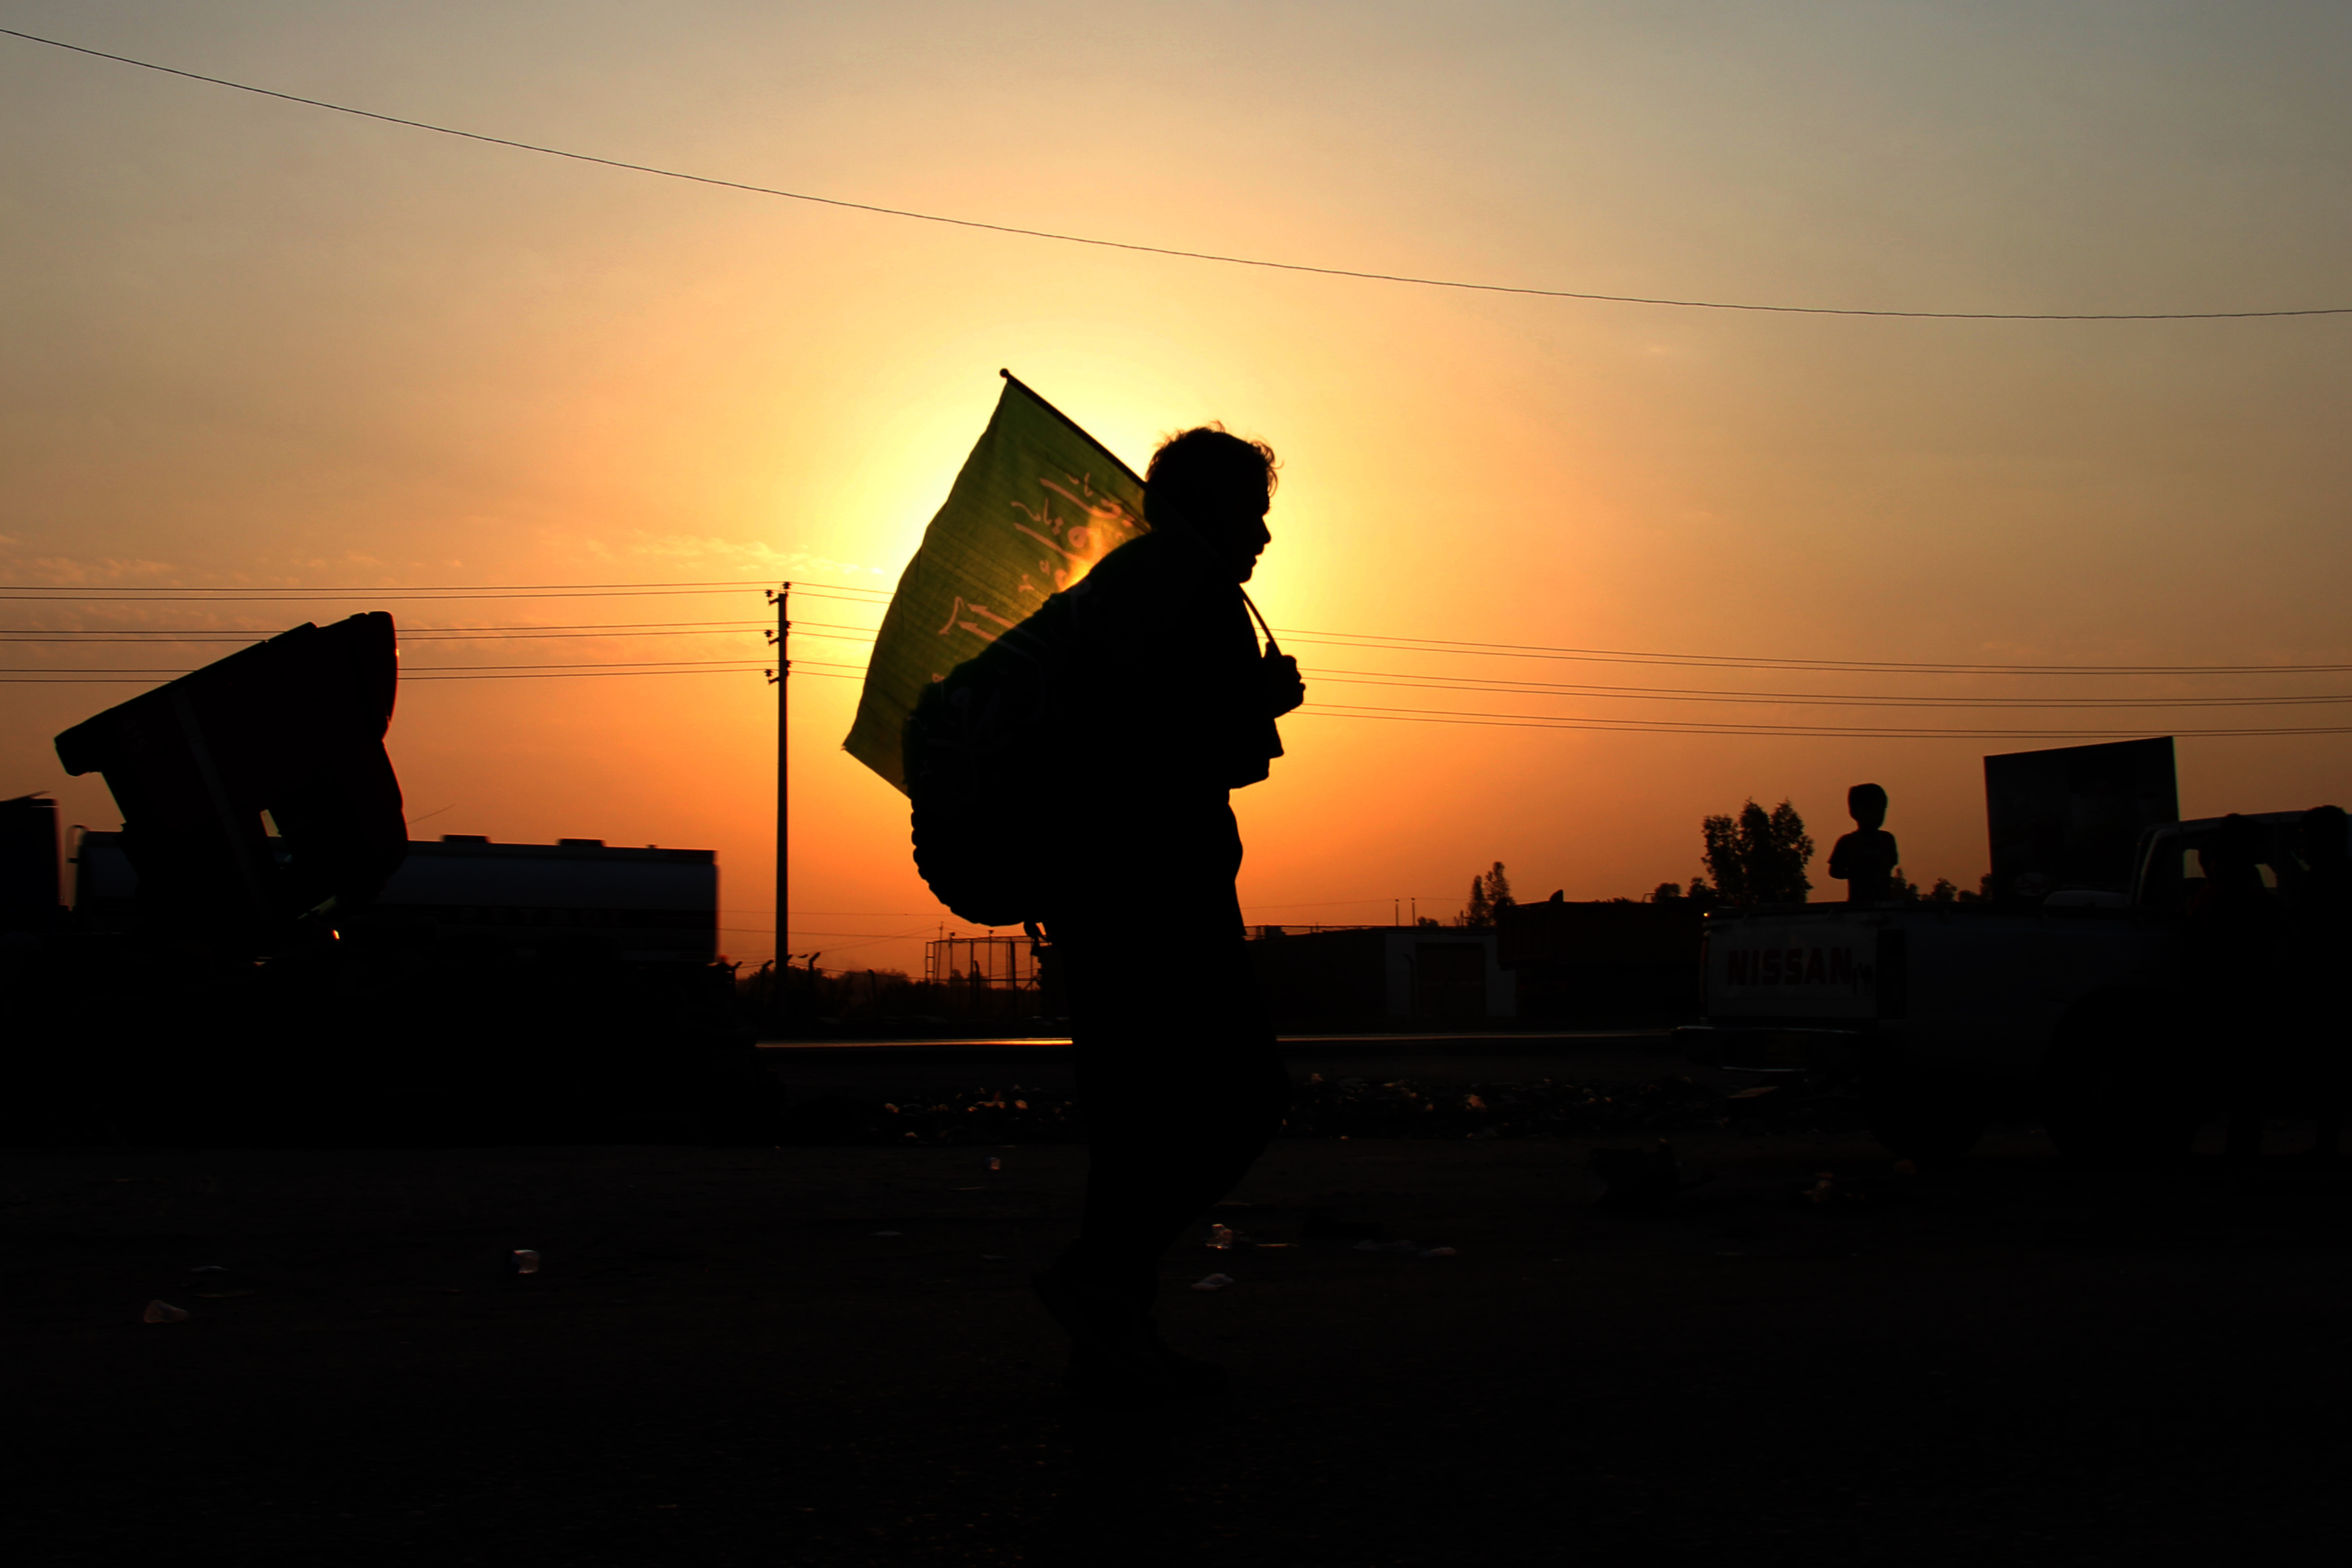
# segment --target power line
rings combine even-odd
[[[1738,725],[1687,721],[1652,721],[1499,714],[1461,710],[1393,709],[1310,703],[1296,711],[1302,717],[1362,718],[1395,721],[1633,733],[1767,737],[1794,736],[1893,739],[2041,739],[2137,737],[2149,733],[2146,729],[2037,730],[1883,728],[1865,726]],[[751,661],[740,665],[667,668],[579,668],[479,667],[478,670],[403,672],[402,683],[461,680],[622,679],[754,673],[763,667]],[[0,674],[0,684],[131,684],[152,687],[168,676],[158,674],[29,675]],[[2226,729],[2170,729],[2172,734],[2185,736],[2289,736],[2352,733],[2352,727],[2280,727]],[[791,666],[795,678],[863,680],[863,671],[852,667],[810,668],[814,661],[795,661]]]
[[[1402,672],[1343,670],[1304,667],[1301,675],[1329,684],[1478,694],[1586,697],[1612,700],[1656,700],[1679,702],[1913,709],[2031,710],[2215,708],[2333,705],[2352,702],[2352,693],[2263,696],[1988,697],[1843,693],[1755,692],[1724,689],[1660,689],[1422,677]],[[2243,667],[2231,673],[2273,673],[2277,667]],[[862,665],[831,664],[827,668],[864,672]],[[796,659],[794,669],[821,662]]]
[[[544,679],[611,679],[614,678],[712,675],[738,675],[758,673],[759,666],[746,666],[739,668],[608,670],[588,670],[560,674],[516,674],[430,675],[413,678],[421,680]],[[845,676],[832,676],[814,671],[809,673],[809,679],[856,679]]]
[[[757,673],[761,668],[757,664],[727,668],[637,669],[582,670],[570,672],[550,672],[404,675],[403,681],[416,680],[510,679],[612,679],[616,678],[712,675],[738,675]],[[819,678],[822,672],[812,672],[811,678]]]
[[[758,661],[739,658],[712,660],[636,660],[515,665],[424,666],[402,671],[404,678],[441,672],[491,670],[538,670],[648,667],[748,668]],[[89,668],[80,667],[0,667],[0,674],[24,675],[42,673],[142,675],[175,677],[193,672],[184,668],[146,668],[110,667]]]
[[[1388,635],[1325,633],[1301,628],[1275,628],[1281,636],[1307,646],[1355,647],[1406,652],[1431,652],[1584,662],[1603,662],[1801,672],[1954,675],[2253,675],[2352,672],[2352,664],[2252,665],[2187,665],[2011,664],[1780,658],[1769,656],[1687,655],[1633,650],[1612,650],[1421,638]]]
[[[1588,731],[1633,733],[1887,739],[2063,739],[2145,737],[2152,732],[2147,728],[2039,730],[1803,725],[1719,724],[1684,720],[1586,719],[1454,710],[1385,708],[1331,704],[1308,704],[1295,711],[1304,716],[1369,719],[1464,725]],[[2207,737],[2352,734],[2352,726],[2315,727],[2278,727],[2224,729],[2168,729],[2172,735]]]
[[[1454,654],[1465,656],[1785,673],[1906,674],[1935,676],[2254,676],[2352,673],[2352,664],[2136,666],[2087,664],[1979,664],[1786,658],[1546,647],[1541,645],[1483,644],[1447,639],[1419,639],[1380,634],[1359,636],[1276,627],[1281,637],[1301,647],[1356,647],[1372,651]],[[1492,686],[1592,692],[1684,692],[1685,689],[1613,688],[1529,682],[1494,682],[1467,677],[1453,679],[1478,682],[1464,690]],[[2161,705],[2159,699],[2115,700],[2025,699],[2020,702],[2061,704],[2079,700],[2094,705],[2122,705],[2126,700]],[[833,640],[873,642],[877,638],[876,628],[841,628],[846,634]],[[1396,672],[1307,669],[1328,679],[1370,675],[1393,676]],[[794,636],[806,627],[834,624],[794,621]],[[1966,699],[1926,699],[1965,706]],[[1770,696],[1775,694],[1722,693],[1727,696]],[[1856,695],[1854,701],[1883,700]]]
[[[696,660],[640,660],[579,662],[526,665],[418,666],[418,674],[488,670],[538,670],[639,668],[723,668],[740,670],[757,667],[757,659],[732,658]]]
[[[1654,700],[1772,705],[1791,704],[1885,708],[2025,709],[2245,707],[2320,705],[2352,702],[2352,693],[2269,697],[2218,696],[2035,697],[1993,698],[1966,696],[1747,691],[1726,689],[1670,689],[1504,680],[1307,667],[1300,674],[1330,684],[1504,695],[1576,696],[1617,700]],[[2247,675],[2326,670],[2328,667],[2239,667],[2198,672]],[[2003,673],[2113,673],[2100,666],[2075,668],[2011,671]]]
[[[2015,675],[2213,676],[2352,673],[2352,663],[2156,665],[1866,660],[1683,653],[1413,637],[1397,634],[1333,632],[1312,628],[1275,628],[1283,637],[1300,640],[1305,646],[1355,647],[1404,652],[1456,653],[1470,656],[1802,672],[2007,676]],[[869,600],[849,600],[887,605],[896,595],[885,591],[849,587],[841,592],[873,595]],[[838,584],[793,588],[794,596],[834,597]],[[872,634],[879,629],[860,627],[848,629]],[[794,622],[795,630],[805,625],[833,625]]]
[[[1477,292],[1705,310],[1836,316],[1978,321],[2152,321],[2249,319],[2352,314],[2352,306],[2256,310],[2090,313],[1916,310],[1752,303],[1632,296],[1451,279],[1253,258],[1111,239],[947,216],[792,191],[652,166],[395,116],[214,77],[2,27],[0,33],[67,51],[307,107],[548,156],[705,185],[899,218],[1068,244],[1250,268]]]
[[[481,666],[482,673],[403,673],[401,683],[448,680],[610,679],[615,678],[753,674],[764,668],[754,661],[731,667],[673,668],[583,668],[568,670],[528,668],[510,670]],[[150,687],[172,677],[161,672],[152,675],[0,675],[0,684],[137,684]],[[810,670],[807,678],[856,679],[856,676]]]
[[[2352,664],[2155,664],[1979,663],[1815,658],[1579,647],[1285,627],[1276,631],[1297,646],[1441,655],[1763,671],[1947,676],[2260,676],[2352,673]],[[321,589],[163,588],[91,595],[76,589],[0,584],[0,599],[38,595],[37,602],[284,602],[284,595],[346,595],[401,601],[544,596],[590,596],[740,592],[761,584],[746,579],[727,586],[716,583],[442,585],[413,588]],[[766,629],[766,620],[573,624],[547,626],[422,626],[402,632],[415,641],[500,640],[563,637],[721,635]],[[1865,695],[1713,692],[1703,689],[1608,687],[1328,669],[1317,671],[1324,679],[1465,683],[1450,689],[1725,698],[1744,700],[1910,702]],[[252,635],[215,629],[58,631],[47,628],[0,629],[0,641],[76,643],[249,640]],[[838,623],[795,621],[793,635],[851,642],[874,640],[879,629]],[[2168,705],[2168,699],[2023,699],[2016,704]],[[871,599],[848,598],[829,585],[793,593],[856,604],[885,604],[891,597],[878,590],[850,589]],[[1973,705],[1968,699],[1918,699],[1918,705]]]
[[[402,643],[646,636],[723,636],[764,630],[773,622],[746,621],[678,624],[675,626],[616,624],[607,628],[462,628],[402,627],[398,633]],[[202,631],[139,631],[112,627],[98,631],[75,632],[0,629],[0,643],[52,643],[82,646],[109,644],[150,645],[249,642],[278,634],[273,632],[209,629]]]
[[[1547,651],[1528,646],[1441,643],[1428,639],[1351,637],[1276,628],[1293,646],[1360,648],[1370,651],[1456,654],[1464,656],[1784,673],[1904,674],[1936,676],[2252,676],[2352,673],[2352,665],[2114,666],[2110,665],[1976,665],[1724,658],[1668,654],[1606,653],[1569,650]],[[1706,695],[1684,689],[1621,688],[1534,682],[1496,681],[1461,676],[1458,689],[1556,690],[1593,694],[1620,693]],[[2165,704],[2165,699],[2095,700],[2020,699],[2019,704],[2087,705]],[[1395,677],[1399,672],[1367,672],[1308,667],[1301,672],[1330,679],[1370,676]],[[860,628],[830,636],[830,640],[869,643],[878,640],[876,631]],[[1722,692],[1727,698],[1825,700],[1797,694]],[[1919,704],[1970,705],[1965,698],[1922,699]],[[803,635],[803,627],[825,624],[793,622],[793,635]],[[1443,681],[1448,677],[1405,677],[1408,680]],[[1856,694],[1853,702],[1885,701]]]
[[[746,592],[744,587],[655,587],[617,589],[570,589],[550,592],[531,590],[387,590],[299,589],[232,593],[216,590],[157,590],[136,593],[31,592],[13,585],[0,590],[0,600],[47,603],[303,603],[322,598],[363,602],[407,603],[654,596],[678,596]]]
[[[626,632],[641,630],[653,634],[692,635],[705,630],[735,629],[761,629],[773,623],[765,619],[675,623],[623,623],[583,624],[525,627],[503,626],[483,627],[403,627],[400,634],[404,638],[422,634],[466,634],[483,633],[538,636],[557,633],[588,635],[599,632]]]
[[[1293,901],[1286,903],[1252,903],[1243,906],[1246,910],[1276,910],[1297,908],[1339,907],[1415,900],[1422,895],[1399,895],[1348,900],[1333,899]]]
[[[1603,698],[1796,706],[1847,706],[1901,709],[2036,710],[2176,709],[2335,705],[2352,702],[2352,693],[2282,698],[1971,699],[1909,698],[1876,699],[1796,694],[1675,693],[1633,689],[1618,692],[1460,685],[1432,681],[1346,680],[1308,669],[1320,681],[1412,690],[1453,690],[1499,695],[1581,695]],[[1650,721],[1573,716],[1488,715],[1465,710],[1381,710],[1336,704],[1311,704],[1301,711],[1324,716],[1430,717],[1453,721],[1533,722],[1539,727],[1633,729],[1644,732],[1846,733],[1894,736],[1895,731],[1872,726],[1743,726],[1680,720]],[[403,670],[402,680],[696,674],[746,674],[775,667],[747,660],[628,662],[611,665],[562,665],[425,667]],[[151,684],[190,672],[184,670],[58,668],[49,669],[0,669],[0,682],[31,684]],[[793,673],[814,679],[863,679],[863,667],[794,659]],[[2141,731],[1989,731],[1934,730],[1935,735],[2139,734]],[[2350,732],[2327,726],[2271,729],[2180,731],[2191,734],[2308,734]]]
[[[938,921],[929,921],[925,926],[897,933],[851,933],[866,940],[843,942],[823,951],[831,952],[845,952],[886,942],[904,940],[922,935],[933,930]],[[788,930],[785,935],[823,934],[827,933],[792,931]]]
[[[2333,705],[2352,702],[2352,694],[2261,697],[1995,698],[1888,696],[1607,687],[1501,681],[1465,682],[1384,672],[1337,672],[1310,668],[1303,672],[1325,683],[1416,690],[1755,705],[1986,710],[2144,710]],[[1645,720],[1580,716],[1496,715],[1466,710],[1431,710],[1314,703],[1306,711],[1330,716],[1427,717],[1431,721],[1487,721],[1549,727],[1662,730],[1669,732],[1895,734],[1874,726],[1743,726],[1687,720]],[[754,657],[701,660],[628,660],[529,665],[420,666],[403,669],[403,680],[555,678],[704,673],[740,674],[776,668]],[[149,683],[190,673],[179,668],[101,667],[0,667],[0,683]],[[801,658],[789,663],[793,672],[813,678],[863,679],[864,666]],[[2181,731],[2191,733],[2334,733],[2336,729],[2308,728]],[[1932,731],[1939,735],[1992,735],[1995,731],[1955,729]],[[2001,734],[2058,734],[2053,731],[1997,731]],[[2069,731],[2062,733],[2136,733],[2139,731]]]
[[[776,586],[775,579],[695,580],[674,582],[541,584],[495,584],[457,585],[420,590],[425,592],[491,593],[621,589],[640,590],[679,588],[726,589],[755,589]],[[191,593],[236,595],[293,594],[375,594],[409,591],[379,584],[351,587],[331,586],[240,584],[212,586],[163,585],[148,588],[112,584],[109,586],[133,593],[170,594]],[[0,591],[14,593],[47,593],[68,597],[77,596],[79,584],[37,585],[0,585]]]
[[[1337,671],[1306,668],[1301,673],[1328,684],[1504,695],[1572,696],[1602,700],[1883,708],[2070,710],[2074,709],[2249,707],[2343,704],[2352,701],[2352,693],[2272,697],[2244,697],[1990,698],[1948,696],[1884,696],[1640,688],[1614,688],[1498,681],[1465,682],[1433,677],[1396,677],[1391,672]]]

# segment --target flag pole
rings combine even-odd
[[[790,581],[767,595],[776,610],[777,625],[767,636],[777,651],[778,666],[767,673],[777,692],[777,730],[774,858],[774,940],[772,1026],[780,1036],[786,1032],[789,1021],[787,989],[789,825],[788,809],[788,699],[790,661],[788,654]]]

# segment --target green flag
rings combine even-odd
[[[845,750],[903,793],[903,726],[925,689],[1034,612],[1054,592],[1074,585],[1108,552],[1145,531],[1143,480],[1024,384],[1003,372],[1005,384],[993,415],[904,573],[879,629]]]

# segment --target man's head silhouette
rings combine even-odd
[[[1232,436],[1220,425],[1213,424],[1181,432],[1161,443],[1147,468],[1146,518],[1155,530],[1186,532],[1204,542],[1240,583],[1250,579],[1257,558],[1271,539],[1265,521],[1276,483],[1277,463],[1270,446]]]

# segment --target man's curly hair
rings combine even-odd
[[[1279,463],[1267,443],[1234,437],[1218,422],[1179,432],[1160,442],[1147,468],[1146,518],[1156,526],[1166,515],[1154,516],[1152,500],[1163,499],[1179,517],[1207,511],[1237,495],[1254,496],[1262,489],[1269,498],[1277,487]]]

